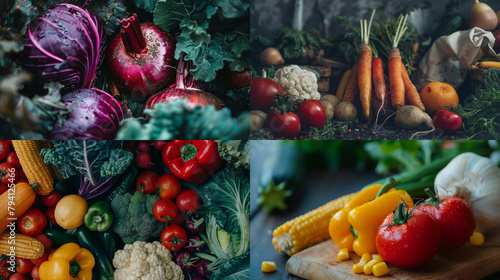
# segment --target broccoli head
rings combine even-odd
[[[127,193],[118,195],[111,201],[111,206],[115,216],[115,221],[113,224],[113,230],[122,238],[123,242],[128,244],[137,241],[146,241],[151,238],[157,238],[165,227],[162,223],[156,220],[153,214],[153,207],[155,202],[161,198],[157,195],[144,194],[138,191],[133,194]]]

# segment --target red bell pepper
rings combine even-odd
[[[212,140],[174,140],[166,144],[162,152],[162,159],[174,176],[192,183],[201,184],[208,180],[210,173],[218,171],[222,167],[223,161],[218,152],[217,143]]]

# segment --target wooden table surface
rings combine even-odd
[[[272,141],[252,141],[251,166],[250,174],[251,178],[251,218],[250,222],[251,230],[250,249],[251,247],[251,261],[250,265],[251,279],[302,279],[291,274],[286,271],[286,263],[289,256],[275,252],[272,242],[272,231],[281,224],[285,222],[320,206],[334,199],[346,194],[354,192],[358,190],[365,185],[382,177],[370,171],[359,172],[349,169],[344,169],[335,173],[330,173],[325,170],[318,170],[312,173],[308,173],[301,186],[307,189],[299,202],[286,212],[268,214],[258,208],[256,203],[257,197],[257,177],[261,167],[262,161]],[[264,273],[260,270],[262,261],[272,261],[276,263],[277,267],[277,271],[272,273]],[[500,279],[500,271],[484,279],[487,280]]]

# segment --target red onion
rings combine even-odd
[[[139,100],[143,100],[162,89],[166,87],[174,81],[175,73],[175,60],[174,55],[176,42],[174,38],[163,30],[158,26],[152,23],[139,24],[136,13],[131,17],[119,21],[122,27],[121,34],[115,37],[111,42],[108,48],[107,60],[112,77],[116,85],[121,89],[130,92],[132,98]]]
[[[146,109],[152,109],[156,103],[167,103],[173,100],[181,98],[187,100],[191,108],[197,105],[203,106],[211,104],[219,111],[225,107],[224,102],[214,95],[197,88],[198,84],[188,72],[188,67],[184,66],[190,62],[184,62],[182,57],[179,61],[179,65],[176,80],[176,86],[173,88],[168,88],[161,92],[149,98],[146,105]]]

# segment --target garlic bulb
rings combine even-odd
[[[454,195],[466,199],[470,204],[474,212],[476,223],[476,230],[483,233],[490,229],[500,225],[500,169],[491,159],[472,153],[463,153],[454,158],[448,165],[439,172],[435,179],[434,183],[436,191],[439,195]]]

